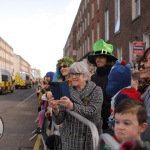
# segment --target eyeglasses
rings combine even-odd
[[[59,66],[59,70],[62,68],[67,68],[69,66],[65,65],[62,65],[64,66]]]
[[[71,77],[75,76],[76,78],[81,77],[79,76],[83,74],[81,73],[70,73],[70,77]]]
[[[142,69],[140,68],[145,69],[145,64],[140,65],[138,66],[138,70]]]

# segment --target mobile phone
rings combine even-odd
[[[55,100],[59,100],[61,97],[65,96],[69,98],[70,98],[70,93],[69,88],[68,81],[64,81],[62,82],[52,82],[50,86],[50,89]]]

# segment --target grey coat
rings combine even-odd
[[[101,88],[97,86],[94,82],[90,81],[89,80],[86,86],[81,92],[77,91],[74,87],[70,87],[70,91],[71,99],[74,105],[74,111],[91,121],[96,125],[100,135],[102,129],[102,125],[101,112],[103,100],[103,94]],[[61,134],[62,146],[62,150],[91,150],[92,148],[92,138],[90,129],[87,127],[82,123],[72,116],[66,112],[64,107],[60,107],[60,111],[58,116],[57,117],[53,115],[53,119],[56,124],[60,124],[63,123],[62,133]]]

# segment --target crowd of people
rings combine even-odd
[[[150,48],[148,48],[138,61],[138,71],[132,70],[131,65],[124,60],[120,61],[113,55],[113,45],[105,42],[104,40],[100,39],[95,42],[93,46],[93,52],[88,56],[88,60],[94,67],[89,66],[84,61],[76,62],[70,57],[64,57],[58,60],[56,66],[56,72],[47,72],[42,82],[37,87],[37,96],[39,101],[37,134],[45,132],[45,128],[49,130],[50,132],[46,134],[45,139],[46,144],[49,150],[92,150],[92,135],[90,129],[71,115],[67,110],[73,111],[77,113],[95,124],[100,135],[104,133],[110,134],[121,145],[120,149],[128,149],[128,150],[136,148],[148,150],[148,144],[144,144],[145,141],[150,141],[150,81]],[[63,96],[59,99],[55,99],[51,90],[52,82],[62,82],[67,81],[68,83],[70,96]],[[107,144],[104,149],[112,149]]]

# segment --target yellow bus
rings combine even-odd
[[[7,70],[5,69],[0,68],[0,94],[5,93],[5,94],[9,92],[13,92],[14,90],[14,86],[11,73]]]

